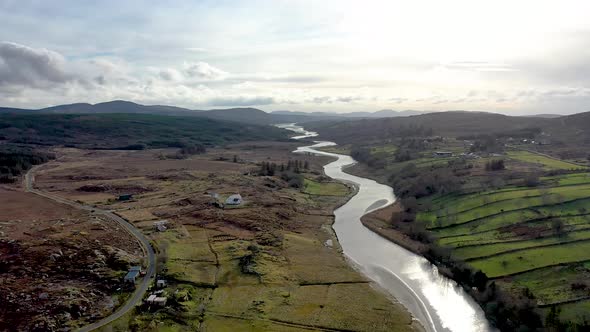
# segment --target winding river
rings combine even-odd
[[[316,144],[298,148],[295,152],[337,157],[337,160],[324,166],[325,174],[334,179],[354,183],[358,188],[358,193],[345,204],[335,211],[335,222],[333,226],[345,255],[361,272],[373,280],[384,290],[401,302],[424,327],[428,331],[439,332],[446,331],[461,332],[492,331],[481,308],[466,292],[453,281],[439,274],[437,268],[427,260],[380,236],[362,225],[360,218],[365,214],[393,203],[395,198],[392,188],[374,181],[345,173],[342,169],[357,162],[350,156],[320,151],[315,148],[337,145],[331,142],[316,142]],[[318,135],[294,124],[279,125],[279,127],[293,131],[298,134],[294,139],[310,138]]]

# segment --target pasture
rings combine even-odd
[[[507,154],[510,158],[518,160],[525,162],[537,164],[541,164],[545,169],[567,169],[565,170],[574,169],[583,169],[584,167],[575,164],[541,155],[526,151],[519,150],[517,151],[508,151]]]
[[[574,312],[583,312],[583,307],[588,305],[584,299],[590,295],[586,287],[576,285],[584,284],[590,274],[590,209],[590,173],[574,173],[540,177],[539,186],[529,187],[513,183],[500,189],[466,194],[451,194],[437,196],[430,200],[426,211],[418,213],[417,217],[437,238],[438,244],[451,249],[451,255],[457,259],[465,261],[473,267],[482,270],[487,276],[496,280],[501,287],[517,294],[527,289],[535,296],[539,305],[543,306],[563,303],[563,307]],[[564,163],[549,158],[533,160],[543,164],[545,168],[572,168],[572,164]],[[538,156],[529,153],[515,154],[511,152],[510,157],[526,158],[529,163]]]

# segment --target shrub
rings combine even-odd
[[[503,159],[500,159],[496,160],[491,160],[486,163],[485,169],[488,171],[493,171],[504,170],[505,168],[505,163]]]

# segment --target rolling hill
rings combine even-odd
[[[269,124],[297,122],[301,123],[322,120],[340,120],[368,118],[397,117],[415,115],[425,113],[417,111],[402,111],[384,110],[373,112],[334,113],[324,112],[310,112],[277,111],[268,113],[258,109],[249,107],[224,109],[194,110],[180,107],[161,105],[144,105],[122,100],[117,100],[95,104],[83,103],[66,104],[37,109],[0,108],[0,113],[18,113],[27,112],[61,114],[95,114],[118,113],[147,114],[153,114],[175,116],[196,116],[214,119],[252,124],[268,125]]]
[[[458,111],[451,112],[441,112],[405,117],[374,119],[364,119],[352,121],[324,121],[307,124],[309,128],[320,132],[321,136],[342,143],[347,143],[354,141],[373,139],[383,139],[398,135],[412,135],[413,131],[431,128],[433,135],[448,136],[465,136],[487,134],[506,134],[510,132],[540,128],[548,126],[554,121],[559,121],[559,119],[552,119],[521,117],[514,117],[493,113]]]
[[[197,117],[188,117],[148,114],[91,114],[5,113],[0,115],[0,140],[11,143],[46,145],[60,145],[85,148],[123,149],[128,148],[139,149],[143,148],[180,147],[193,144],[200,144],[211,146],[234,142],[258,140],[279,140],[287,138],[286,131],[275,127],[249,124],[237,124],[233,122]]]

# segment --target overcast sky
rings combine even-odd
[[[344,112],[388,109],[497,111],[508,114],[553,113],[568,114],[590,110],[590,1],[473,1],[392,1],[295,0],[241,1],[99,1],[52,1],[0,0],[0,106],[37,107],[76,102],[97,102],[122,99],[148,104],[166,104],[192,108],[251,106],[267,110],[333,111]]]

